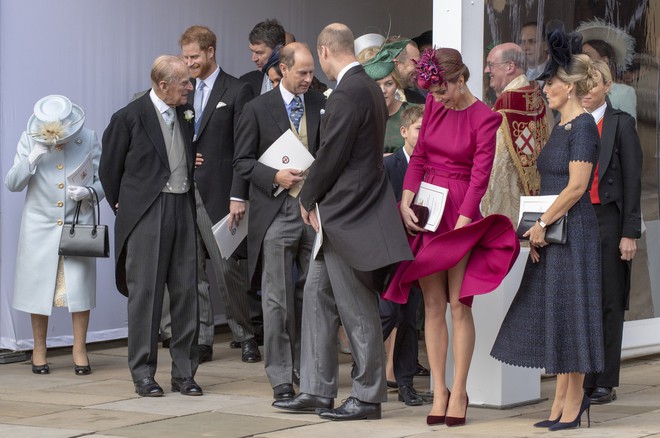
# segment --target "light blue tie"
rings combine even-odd
[[[163,117],[165,122],[169,129],[171,135],[172,133],[173,135],[174,125],[174,110],[170,107],[163,113]]]
[[[203,103],[204,105],[204,98],[206,86],[205,82],[201,81],[200,80],[194,100],[195,122],[195,135],[197,135],[202,118],[204,108]]]
[[[300,126],[300,122],[303,115],[304,107],[300,96],[296,95],[291,102],[290,111],[290,119],[295,128],[297,132],[299,132]]]

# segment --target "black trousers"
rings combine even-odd
[[[607,387],[619,387],[619,378],[624,318],[628,300],[629,286],[630,262],[621,260],[619,246],[622,235],[620,213],[615,203],[610,203],[606,205],[593,205],[598,219],[601,243],[602,265],[602,314],[604,349],[604,372],[587,374],[583,383],[584,388]]]
[[[388,338],[396,326],[397,330],[394,344],[393,361],[394,373],[398,386],[412,385],[417,365],[418,353],[417,322],[417,311],[421,298],[421,290],[414,285],[411,290],[406,304],[398,304],[388,300],[380,299],[379,308],[384,341]]]

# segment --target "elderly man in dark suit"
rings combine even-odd
[[[326,100],[322,94],[309,88],[313,76],[314,62],[310,49],[302,43],[291,43],[283,48],[280,54],[280,66],[283,77],[278,87],[246,104],[240,118],[236,133],[235,172],[250,183],[249,199],[248,256],[250,278],[254,277],[258,261],[262,266],[262,305],[264,317],[264,339],[265,369],[277,400],[293,398],[294,392],[292,384],[298,373],[300,358],[300,326],[302,307],[302,294],[314,238],[314,230],[304,224],[299,212],[297,196],[299,183],[304,179],[300,169],[274,169],[257,160],[282,134],[291,129],[314,156],[318,147],[320,115]],[[292,273],[294,263],[297,268],[298,280],[294,286]]]
[[[244,105],[252,96],[249,85],[228,74],[217,65],[216,54],[216,35],[209,29],[202,26],[192,26],[184,32],[180,39],[183,59],[189,66],[196,92],[188,94],[188,102],[195,110],[195,145],[197,165],[195,172],[198,236],[198,287],[200,316],[199,343],[199,353],[200,363],[211,360],[214,332],[214,318],[210,298],[210,289],[206,269],[206,259],[210,258],[221,298],[225,306],[227,321],[235,340],[241,343],[243,362],[253,363],[261,360],[250,315],[246,266],[233,257],[223,260],[211,228],[231,211],[233,222],[240,221],[245,211],[248,187],[247,183],[233,174],[234,132]]]
[[[164,55],[155,59],[151,72],[152,89],[114,114],[103,136],[103,149],[99,169],[99,175],[108,201],[116,216],[115,229],[116,279],[118,290],[128,296],[128,361],[136,392],[141,396],[162,396],[163,391],[156,381],[158,327],[160,321],[165,283],[169,287],[172,319],[172,339],[170,351],[172,359],[171,389],[186,395],[202,395],[202,389],[193,381],[198,364],[196,348],[198,315],[196,285],[195,203],[192,181],[194,158],[192,142],[194,133],[194,113],[186,101],[193,88],[189,80],[189,69],[182,60],[174,56]]]
[[[387,398],[384,374],[384,352],[374,271],[412,257],[392,192],[383,169],[382,149],[388,112],[380,89],[355,59],[352,32],[344,24],[330,24],[318,36],[317,49],[321,66],[328,78],[337,81],[337,85],[327,102],[321,125],[321,145],[300,195],[300,210],[304,220],[319,231],[319,218],[314,210],[318,207],[323,234],[322,255],[311,261],[304,293],[301,384],[299,395],[292,400],[274,402],[273,407],[296,412],[313,412],[319,408],[321,418],[337,420],[380,419],[381,405]],[[351,396],[339,408],[331,409],[337,393],[337,330],[341,320],[345,328],[356,365]]]

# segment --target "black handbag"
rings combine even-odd
[[[546,227],[545,232],[545,241],[549,243],[558,244],[565,244],[567,240],[567,225],[566,216],[562,216],[561,218]],[[543,213],[541,212],[523,212],[521,219],[516,232],[519,239],[523,240],[527,240],[528,238],[522,236],[539,220]]]
[[[109,257],[109,238],[107,225],[100,225],[100,207],[97,193],[92,187],[87,187],[93,200],[96,204],[97,210],[95,213],[92,205],[93,220],[93,224],[79,224],[79,217],[82,201],[78,201],[76,207],[72,223],[66,223],[63,225],[58,254],[62,256],[93,257]]]

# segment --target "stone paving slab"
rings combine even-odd
[[[53,428],[70,428],[82,430],[89,432],[100,431],[133,425],[152,422],[164,419],[164,416],[137,412],[119,412],[106,410],[90,409],[76,409],[63,411],[51,414],[25,418],[19,420],[11,421],[12,424]]]
[[[170,417],[176,417],[214,411],[221,411],[238,406],[247,406],[245,410],[255,412],[255,400],[250,397],[231,395],[226,395],[206,394],[203,396],[186,396],[176,393],[170,393],[166,392],[164,397],[138,398],[97,405],[92,408],[96,409],[153,414]]]
[[[147,438],[172,436],[189,437],[206,437],[235,438],[253,436],[272,431],[284,430],[288,431],[295,430],[303,423],[256,416],[246,416],[214,412],[179,417],[142,425],[103,431],[106,435],[130,438]]]
[[[74,394],[80,394],[116,397],[116,399],[120,399],[140,397],[135,393],[133,383],[127,379],[120,379],[108,378],[103,380],[92,380],[81,383],[79,380],[77,384],[64,386],[52,389],[52,391],[56,390],[62,392]],[[112,400],[107,400],[102,402],[114,401]],[[102,377],[110,377],[105,375]]]
[[[80,382],[72,372],[70,377],[59,377],[53,374],[45,375],[34,375],[29,367],[22,367],[22,364],[13,364],[11,365],[2,365],[2,367],[13,367],[9,369],[2,368],[3,372],[0,388],[0,394],[12,393],[33,390],[39,390],[55,388],[67,385],[75,384]]]
[[[261,438],[305,438],[309,437],[320,438],[354,437],[367,438],[387,438],[410,437],[428,431],[429,427],[419,418],[407,416],[389,416],[379,420],[373,420],[346,422],[335,422],[322,420],[322,422],[312,425],[300,427],[293,429],[263,433],[255,436]]]
[[[42,402],[46,402],[55,405],[62,405],[63,409],[69,409],[73,407],[92,406],[97,404],[110,402],[125,399],[126,397],[107,395],[103,395],[66,392],[55,390],[32,390],[6,394],[0,394],[0,400],[4,401],[37,403]],[[1,407],[3,402],[0,402],[0,412],[4,413]],[[66,388],[67,392],[70,389]]]
[[[63,429],[47,428],[1,424],[0,425],[0,436],[7,438],[19,437],[22,438],[42,438],[46,437],[51,438],[65,438],[82,436],[90,432],[85,430]],[[97,435],[94,435],[94,438],[102,438]]]
[[[45,398],[42,393],[42,402],[28,401],[0,400],[0,411],[4,417],[9,418],[8,422],[23,418],[27,418],[49,414],[68,410],[71,407],[58,404],[45,403]]]
[[[99,343],[89,347],[93,373],[88,376],[74,376],[71,367],[70,349],[48,350],[52,373],[46,376],[32,375],[29,362],[0,366],[0,437],[77,437],[89,435],[96,437],[240,437],[249,436],[283,438],[347,438],[516,437],[587,437],[660,438],[660,355],[626,361],[623,365],[618,400],[609,405],[591,406],[592,427],[556,432],[533,428],[531,424],[547,417],[554,391],[555,378],[544,378],[541,382],[541,398],[548,398],[540,403],[504,410],[469,407],[467,426],[451,428],[441,425],[429,427],[424,422],[431,406],[408,407],[397,401],[397,391],[388,390],[388,402],[383,404],[383,419],[378,421],[331,422],[314,415],[296,415],[272,408],[272,391],[263,369],[263,363],[245,364],[240,361],[240,350],[231,350],[227,345],[229,334],[216,335],[214,361],[200,365],[196,379],[205,391],[204,397],[187,397],[169,391],[170,358],[167,350],[159,349],[159,366],[156,378],[167,392],[163,398],[140,398],[134,392],[126,362],[125,341],[112,342],[106,351]],[[351,394],[350,356],[340,355],[339,388],[336,405]],[[421,392],[428,389],[429,378],[416,378],[415,385]]]

